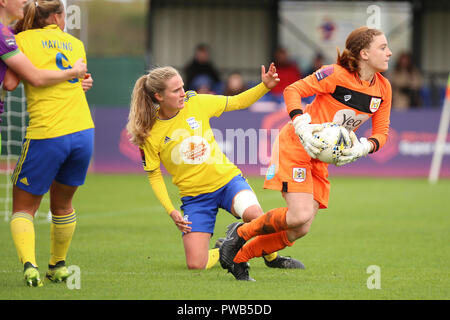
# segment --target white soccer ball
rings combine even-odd
[[[351,148],[351,143],[350,136],[348,130],[342,126],[334,123],[324,123],[324,128],[320,131],[314,133],[314,138],[318,139],[324,142],[327,146],[323,149],[321,151],[317,157],[317,159],[323,162],[331,164],[336,164],[338,157],[342,154],[342,150],[346,148]]]

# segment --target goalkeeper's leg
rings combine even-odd
[[[301,226],[278,232],[269,234],[256,236],[254,239],[248,242],[243,246],[234,259],[234,262],[239,263],[246,262],[255,257],[259,257],[264,256],[267,265],[269,266],[281,268],[304,268],[303,264],[293,259],[278,256],[273,260],[266,259],[268,258],[270,253],[278,251],[288,246],[292,246],[296,240],[306,235],[310,229],[313,219],[313,218],[301,225]]]
[[[234,263],[247,262],[250,258],[264,256],[265,261],[267,266],[278,268],[304,268],[303,264],[299,261],[291,258],[282,257],[277,254],[277,251],[292,245],[294,240],[301,236],[294,230],[285,231],[289,228],[286,223],[286,219],[288,208],[279,208],[272,210],[266,214],[264,214],[252,191],[245,190],[233,198],[232,214],[243,216],[243,220],[247,223],[237,229],[238,233],[242,227],[248,228],[249,225],[254,230],[256,235],[261,234],[267,234],[267,236],[257,238],[240,248],[232,240],[226,249],[221,252],[229,261],[232,255]],[[227,267],[227,261],[221,257],[221,265]],[[298,204],[292,204],[292,208],[296,211]],[[240,234],[232,236],[242,236]]]
[[[285,199],[288,207],[272,209],[265,214],[241,226],[237,230],[237,234],[246,241],[256,236],[280,232],[291,229],[302,230],[303,234],[292,230],[287,232],[289,241],[294,241],[308,232],[310,228],[305,228],[314,217],[317,211],[319,206],[318,202],[313,199],[313,194],[307,193],[282,193]]]

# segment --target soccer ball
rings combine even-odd
[[[349,133],[346,128],[337,124],[333,123],[323,123],[324,128],[320,131],[314,133],[314,138],[324,142],[327,146],[323,149],[321,151],[317,157],[317,159],[323,162],[331,164],[336,164],[338,157],[342,154],[342,150],[351,147],[351,142]]]

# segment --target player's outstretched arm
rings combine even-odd
[[[280,81],[280,80],[277,73],[276,68],[273,62],[272,62],[269,67],[268,71],[266,73],[264,64],[261,67],[261,79],[265,86],[270,90],[274,88]]]
[[[261,65],[261,78],[262,82],[259,84],[237,95],[228,97],[228,100],[225,112],[236,110],[244,109],[249,107],[261,98],[273,88],[277,85],[280,80],[276,71],[275,65],[272,62],[267,72],[265,71],[265,67]]]
[[[48,86],[76,78],[83,78],[87,71],[87,66],[81,58],[74,64],[72,68],[64,70],[45,70],[36,68],[31,62],[23,53],[19,52],[18,54],[10,57],[4,61],[20,78],[25,80],[35,87]]]

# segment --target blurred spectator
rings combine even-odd
[[[280,80],[279,84],[272,89],[271,92],[274,95],[282,95],[284,90],[287,86],[300,79],[302,75],[300,70],[295,62],[291,60],[286,49],[282,47],[278,47],[274,54],[274,61]]]
[[[193,60],[185,67],[185,80],[186,78],[185,89],[188,90],[197,90],[194,86],[194,82],[198,80],[202,84],[204,90],[205,81],[209,83],[209,89],[212,90],[220,83],[220,78],[219,73],[216,69],[213,64],[210,60],[210,54],[209,47],[205,44],[200,44],[196,47]],[[199,80],[195,78],[199,76],[204,76]],[[209,79],[210,80],[205,80],[205,77]],[[197,82],[197,86],[199,85]]]
[[[227,96],[231,96],[236,95],[246,90],[248,88],[247,87],[242,76],[239,72],[232,72],[228,77],[226,81],[225,86],[223,93],[223,95]]]
[[[417,108],[422,106],[420,92],[422,85],[422,76],[417,67],[413,64],[411,55],[405,52],[400,54],[395,68],[390,76],[390,81],[392,85],[392,89],[393,101],[392,105],[393,109],[402,110],[410,108]]]
[[[200,75],[195,76],[190,87],[190,90],[193,90],[201,94],[210,94],[214,93],[213,87],[214,87],[212,80],[208,75],[204,74],[200,74]]]
[[[312,63],[305,76],[307,76],[313,73],[319,69],[324,65],[324,58],[322,54],[321,53],[317,53],[313,59]]]

